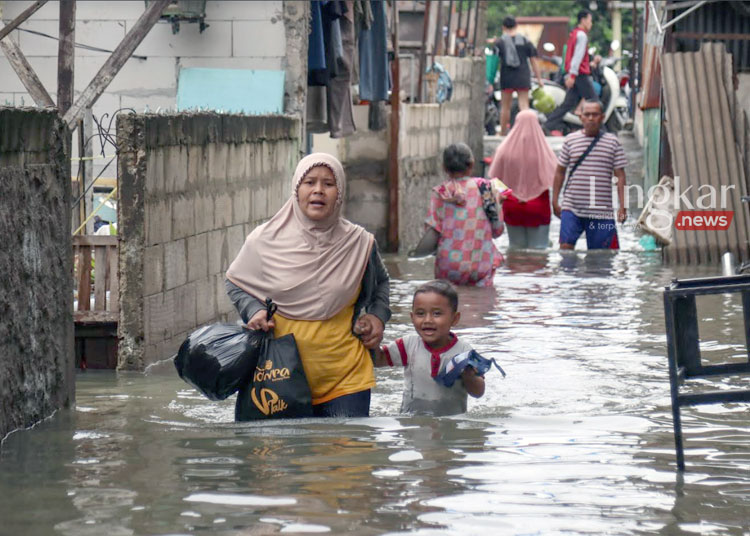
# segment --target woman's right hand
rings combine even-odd
[[[252,316],[246,325],[247,328],[253,330],[260,330],[266,332],[275,327],[275,322],[273,318],[266,320],[267,313],[265,309],[261,309]]]

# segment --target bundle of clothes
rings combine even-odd
[[[307,121],[309,132],[329,132],[332,138],[345,137],[355,132],[351,87],[358,79],[359,101],[370,103],[368,127],[372,130],[381,130],[385,128],[385,105],[391,85],[387,48],[388,20],[385,0],[316,0],[311,3],[311,29],[309,35]]]

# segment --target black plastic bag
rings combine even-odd
[[[250,384],[240,389],[235,408],[235,420],[239,421],[313,417],[311,393],[293,334],[288,334],[278,338],[273,338],[273,332],[267,332],[262,343],[258,360]],[[269,320],[275,310],[275,305],[270,300],[266,301]]]
[[[174,361],[179,376],[211,400],[224,400],[248,382],[257,364],[258,356],[266,334],[261,331],[254,331],[235,324],[214,324],[197,329],[191,333],[182,344]]]

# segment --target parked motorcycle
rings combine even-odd
[[[484,121],[485,131],[487,135],[497,135],[497,127],[499,126],[500,116],[500,104],[498,100],[496,100],[494,88],[492,84],[487,83],[486,86],[485,112]]]
[[[618,120],[622,122],[622,127],[626,129],[632,129],[633,123],[632,119],[633,115],[632,90],[630,83],[630,73],[629,69],[623,68],[617,73],[620,84],[620,93],[616,105],[615,112],[618,116]],[[623,57],[628,59],[632,54],[628,51],[623,49]]]

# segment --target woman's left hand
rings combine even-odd
[[[358,319],[355,325],[355,331],[360,337],[364,345],[368,349],[372,349],[377,348],[383,338],[384,326],[383,322],[376,316],[372,314],[365,314]]]

